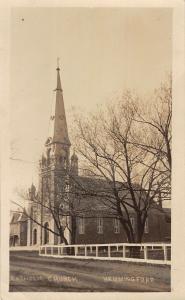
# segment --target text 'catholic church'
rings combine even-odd
[[[105,182],[101,179],[92,178],[79,175],[78,166],[78,156],[74,153],[70,158],[70,148],[71,144],[69,139],[63,97],[63,92],[61,84],[59,67],[57,67],[57,86],[55,90],[55,97],[50,118],[49,135],[45,144],[45,149],[39,164],[39,183],[38,190],[32,185],[29,191],[29,204],[28,209],[23,212],[13,214],[10,224],[10,246],[21,245],[61,244],[61,243],[74,244],[96,244],[127,242],[127,238],[118,218],[111,215],[100,203],[99,199],[89,194],[82,199],[82,192],[77,192],[77,185],[84,187],[83,191],[90,186],[92,190],[96,190],[101,186],[105,186]],[[162,242],[169,241],[170,237],[170,211],[160,208],[154,206],[149,213],[145,226],[143,240],[145,242]],[[136,225],[136,221],[133,210],[130,210],[131,219],[134,232]]]

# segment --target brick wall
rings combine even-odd
[[[79,234],[78,225],[78,221],[77,223],[76,240],[76,244],[80,244],[101,243],[113,243],[126,241],[126,237],[123,230],[121,226],[120,227],[120,233],[114,233],[113,219],[109,218],[104,218],[103,221],[103,233],[98,233],[97,228],[97,218],[86,218],[84,219],[85,225],[85,229],[84,234]]]
[[[82,234],[79,233],[79,226],[77,221],[77,226],[75,243],[77,244],[106,243],[127,242],[127,239],[121,224],[120,225],[120,232],[115,234],[114,230],[113,219],[109,218],[103,218],[103,233],[97,233],[97,218],[84,218],[85,226],[84,233]],[[162,242],[166,241],[166,237],[170,235],[170,224],[166,223],[165,216],[163,213],[154,212],[148,215],[148,233],[144,233],[143,238],[143,242]]]

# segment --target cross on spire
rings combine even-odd
[[[57,57],[57,69],[56,67],[57,73],[57,86],[56,90],[62,90],[61,86],[60,73],[59,61],[60,59],[61,58]]]
[[[60,70],[59,63],[60,59],[61,58],[57,57],[57,70]]]

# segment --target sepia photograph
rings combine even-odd
[[[171,200],[172,136],[172,8],[168,7],[13,7],[11,11],[10,37],[11,41],[10,60],[10,168],[9,187],[10,191],[9,238],[9,292],[171,292]]]
[[[160,299],[183,300],[185,296],[184,238],[185,234],[185,192],[183,188],[185,180],[185,92],[184,88],[185,70],[184,65],[185,31],[184,23],[185,17],[184,0],[149,0],[81,1],[50,0],[40,1],[15,0],[13,4],[0,1],[0,103],[0,189],[1,193],[0,246],[1,259],[0,278],[0,298],[7,300],[42,299],[78,299],[99,297],[109,299]]]

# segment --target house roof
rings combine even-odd
[[[20,217],[20,213],[18,212],[14,213],[13,213],[11,220],[11,223],[15,223],[18,222],[18,221]]]
[[[28,218],[25,214],[24,212],[14,212],[12,216],[11,221],[10,223],[13,224],[13,223],[22,222],[26,221]]]

